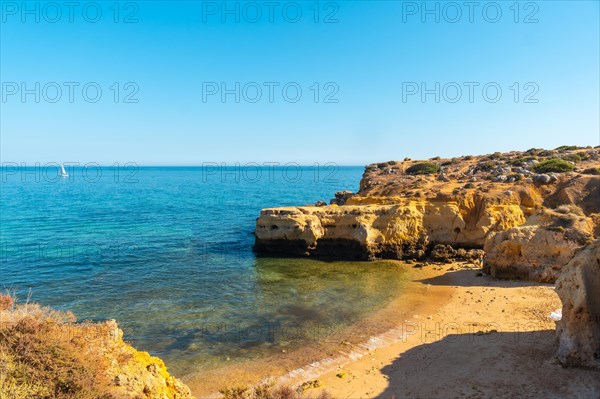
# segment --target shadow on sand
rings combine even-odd
[[[404,353],[391,364],[382,369],[382,373],[388,377],[389,386],[378,398],[382,399],[395,398],[542,398],[600,398],[600,371],[563,368],[553,360],[556,347],[555,331],[534,331],[532,332],[495,332],[481,335],[473,334],[454,334],[434,343],[425,343]]]
[[[501,287],[508,288],[515,287],[538,286],[553,286],[553,284],[548,284],[536,282],[504,280],[495,279],[488,275],[483,274],[479,277],[474,277],[480,273],[479,269],[461,269],[463,270],[449,271],[442,275],[435,277],[416,281],[426,284],[446,286],[458,286],[471,287],[475,286],[490,287]]]

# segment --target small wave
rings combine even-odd
[[[373,351],[379,348],[385,347],[405,339],[407,336],[403,327],[397,327],[380,334],[371,337],[365,342],[354,346],[353,350],[349,352],[341,352],[337,357],[319,360],[297,369],[291,371],[278,379],[278,382],[285,384],[294,384],[303,381],[315,379],[324,374],[333,370],[344,366],[363,357]],[[265,378],[264,383],[269,382]]]

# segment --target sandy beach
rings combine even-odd
[[[295,386],[317,381],[318,388],[308,388],[303,392],[308,396],[317,396],[323,389],[337,398],[450,398],[456,397],[595,398],[600,397],[600,371],[562,368],[554,359],[557,348],[555,323],[548,315],[562,306],[553,285],[520,281],[498,280],[480,272],[479,268],[469,263],[431,264],[422,268],[398,262],[399,267],[410,268],[411,278],[403,293],[380,311],[343,332],[344,339],[336,342],[334,336],[298,351],[243,365],[234,366],[200,376],[183,378],[197,397],[219,397],[218,388],[254,385],[260,380]],[[303,367],[297,367],[300,358],[308,360]],[[217,381],[232,381],[227,384],[218,386]],[[307,362],[310,357],[319,361]],[[387,329],[383,333],[381,322]]]
[[[535,283],[495,280],[472,269],[451,264],[430,266],[416,273],[416,283],[424,285],[427,295],[437,300],[422,303],[405,321],[397,342],[371,351],[367,354],[319,377],[322,387],[338,398],[452,398],[456,397],[535,398],[600,398],[600,371],[563,368],[553,360],[557,345],[555,337],[555,323],[549,317],[550,313],[560,307],[560,301],[552,285]]]

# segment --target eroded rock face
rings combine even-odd
[[[600,235],[600,176],[585,174],[585,170],[599,168],[600,152],[593,148],[562,146],[554,150],[531,149],[525,152],[497,153],[479,156],[466,156],[450,159],[432,158],[426,161],[390,161],[366,166],[358,193],[339,192],[329,206],[264,209],[257,220],[255,250],[258,255],[319,256],[337,259],[413,258],[418,259],[429,253],[433,259],[445,260],[453,259],[455,250],[485,248],[488,252],[484,270],[502,278],[520,278],[553,283],[563,267],[571,260],[577,249]],[[549,161],[567,163],[567,172],[554,171],[543,164]],[[452,251],[433,251],[436,244],[452,245]],[[479,253],[470,258],[479,260]]]
[[[579,253],[575,257],[564,269],[556,284],[556,290],[563,304],[561,320],[557,322],[557,331],[559,342],[559,347],[557,355],[559,361],[566,366],[571,366],[600,368],[600,240],[596,240]]]
[[[486,253],[483,271],[497,278],[530,280],[550,283],[555,281],[561,270],[572,258],[576,250],[580,247],[578,243],[566,240],[563,233],[548,230],[538,226],[525,226],[521,227],[515,227],[496,235],[486,242],[484,249]]]
[[[518,279],[552,283],[556,281],[563,267],[569,263],[578,250],[592,241],[594,228],[593,222],[588,218],[582,215],[570,214],[562,214],[548,210],[529,218],[526,224],[522,226],[513,227],[505,231],[491,235],[485,242],[484,249],[486,253],[483,270],[494,277],[506,279]]]
[[[595,176],[581,175],[561,183],[551,195],[544,200],[544,206],[551,208],[555,208],[564,205],[578,206],[583,210],[585,214],[600,214],[600,176]]]
[[[397,200],[395,204],[360,204],[337,207],[296,207],[265,209],[257,220],[255,251],[260,255],[315,256],[363,260],[378,258],[401,259],[422,257],[425,250],[435,243],[449,244],[474,248],[481,248],[488,233],[492,231],[501,231],[511,226],[522,224],[526,219],[518,203],[501,204],[484,200],[466,205],[454,201],[435,200],[425,201]]]
[[[109,331],[108,339],[104,344],[105,356],[118,359],[129,359],[125,362],[119,360],[110,362],[112,368],[106,370],[114,376],[112,381],[114,392],[120,394],[129,394],[144,395],[148,398],[192,399],[193,397],[188,387],[179,380],[168,373],[165,364],[161,359],[152,356],[148,353],[137,350],[123,341],[123,332],[114,320],[104,322]]]

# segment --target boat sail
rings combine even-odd
[[[60,177],[67,177],[69,176],[64,167],[64,165],[60,165],[60,169],[59,174]]]

